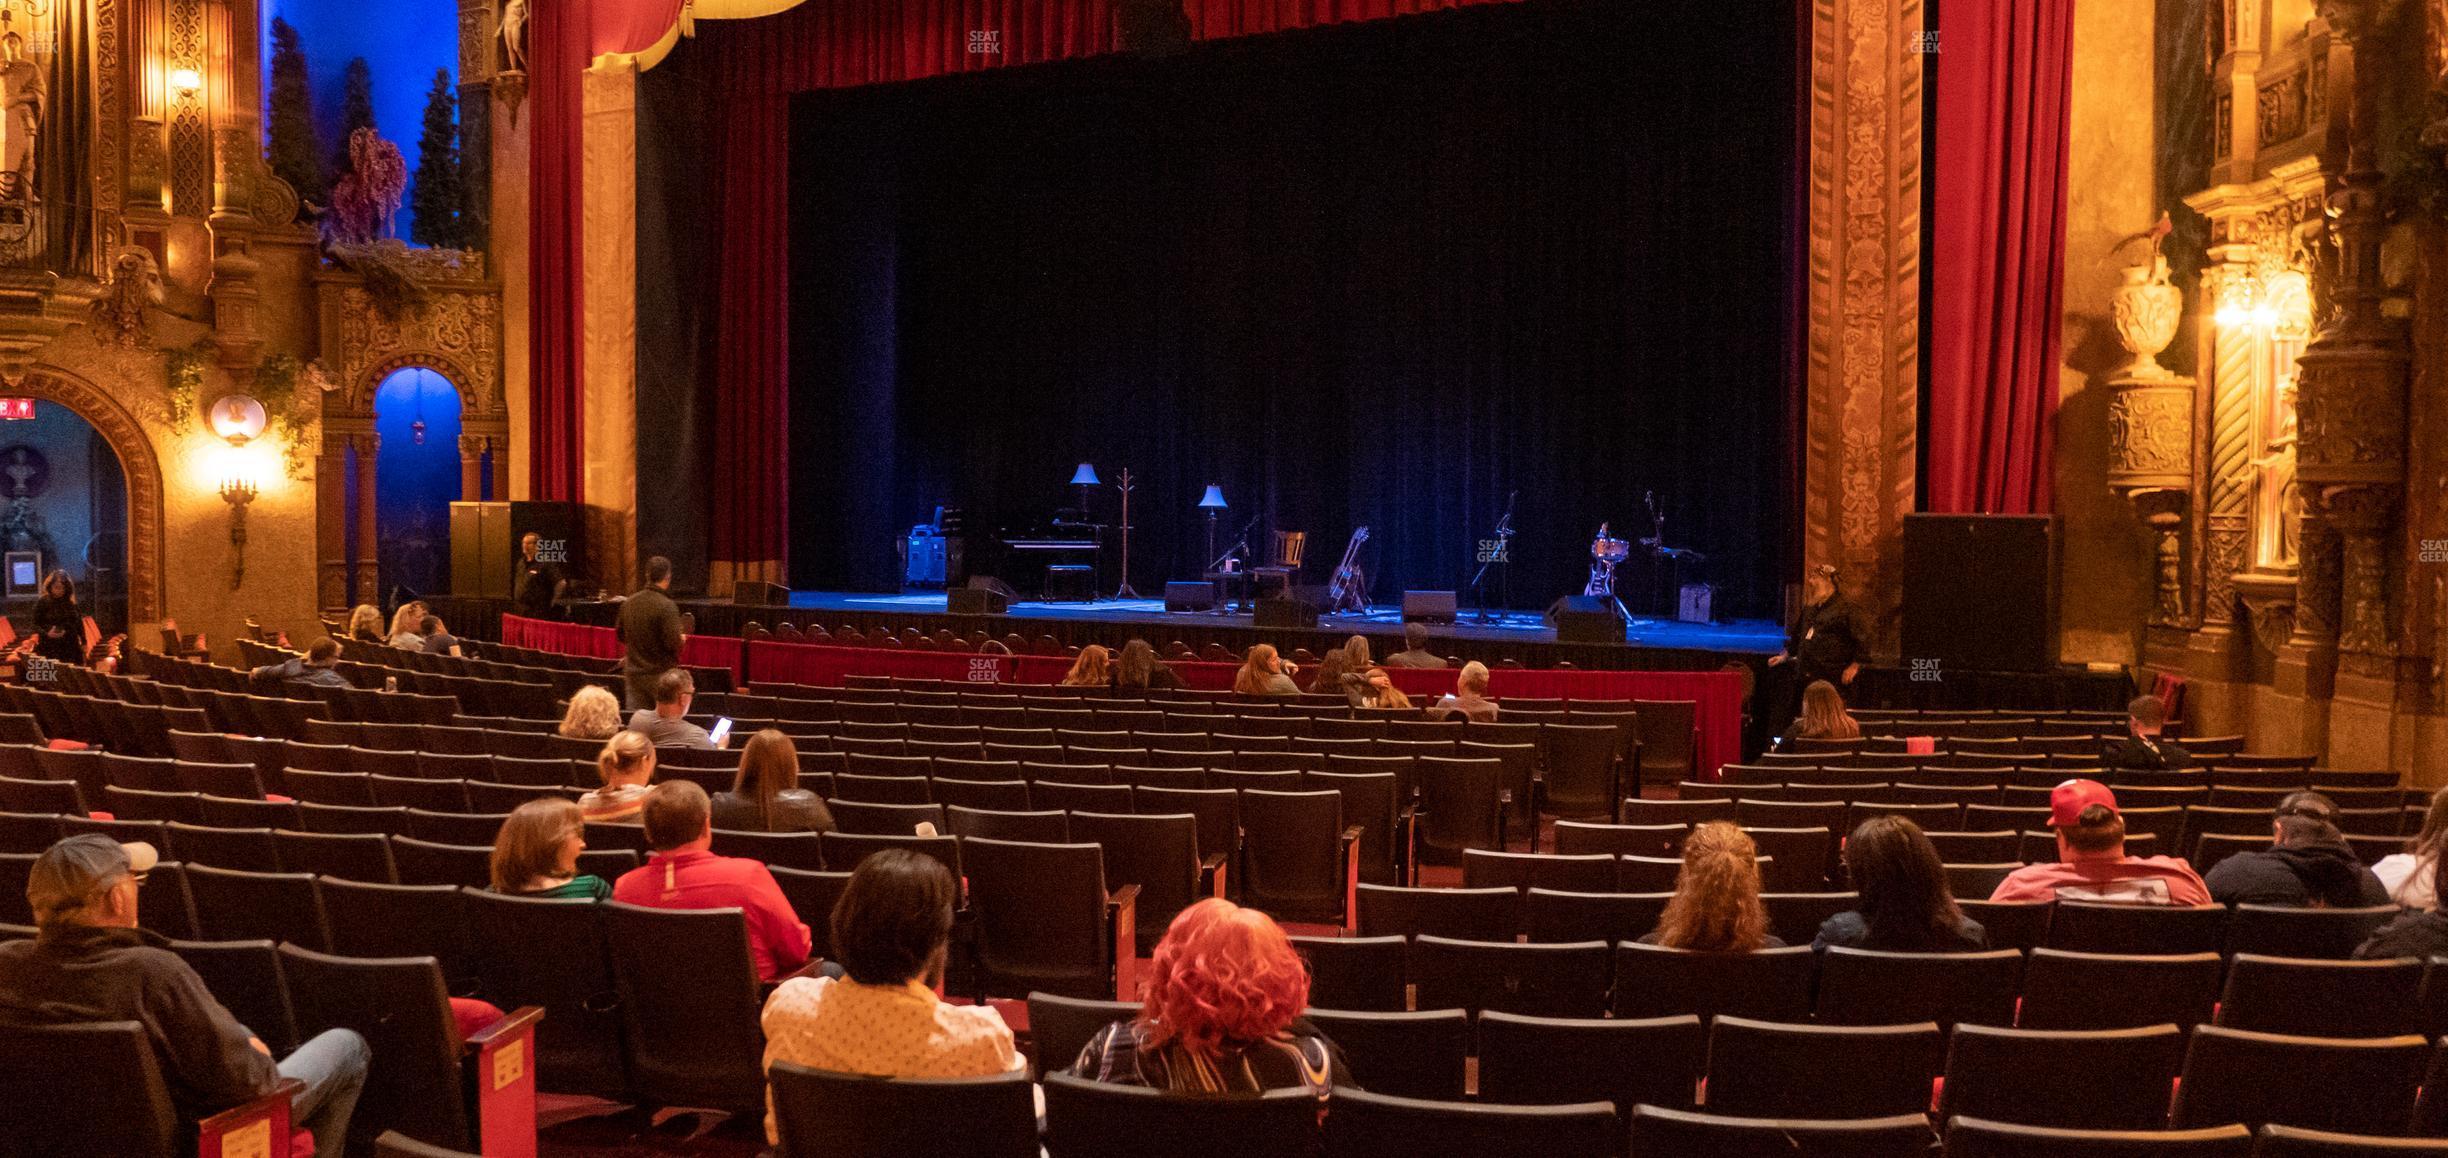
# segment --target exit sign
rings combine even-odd
[[[29,420],[35,417],[35,399],[27,397],[0,397],[0,420]]]

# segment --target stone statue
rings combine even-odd
[[[36,144],[47,110],[46,84],[41,67],[25,55],[24,40],[17,32],[0,33],[0,200],[39,202],[35,188]]]
[[[2252,461],[2253,466],[2271,470],[2265,481],[2276,494],[2276,500],[2271,509],[2276,517],[2276,562],[2283,566],[2293,566],[2299,558],[2299,536],[2303,507],[2296,471],[2296,447],[2299,435],[2296,414],[2297,388],[2291,376],[2280,386],[2276,430],[2263,447],[2264,453]]]
[[[528,0],[505,0],[501,10],[499,33],[502,42],[507,70],[524,72],[527,54],[526,34],[529,15]]]

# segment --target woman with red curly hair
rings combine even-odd
[[[1339,1050],[1298,1016],[1308,1003],[1309,972],[1276,922],[1260,912],[1215,897],[1190,906],[1177,916],[1154,951],[1146,1000],[1139,1018],[1110,1024],[1090,1041],[1070,1070],[1075,1077],[1196,1094],[1255,1094],[1275,1089],[1308,1087],[1322,1098],[1336,1084],[1350,1085]]]

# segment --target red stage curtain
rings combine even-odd
[[[1946,5],[1937,68],[1935,132],[1929,142],[1934,198],[1929,266],[1931,273],[1928,475],[1927,510],[1946,513],[2044,513],[2050,509],[2050,454],[2057,399],[2073,0],[1972,0]]]
[[[583,73],[594,58],[607,53],[638,53],[654,45],[678,18],[682,0],[545,0],[534,5],[528,30],[531,133],[529,235],[530,442],[528,463],[531,498],[552,501],[584,501],[583,285]]]
[[[1056,61],[1113,51],[1113,0],[812,0],[769,18],[699,23],[697,51],[712,52],[723,133],[719,220],[722,280],[714,321],[719,381],[713,397],[715,497],[710,559],[735,563],[783,559],[788,551],[788,250],[787,223],[788,93],[915,79],[1009,65]],[[1185,0],[1193,39],[1217,39],[1468,6],[1506,0]]]

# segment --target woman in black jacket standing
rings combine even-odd
[[[76,602],[73,583],[64,569],[56,569],[46,577],[32,614],[35,631],[39,638],[35,648],[36,654],[56,662],[78,664],[85,663],[84,617]]]

